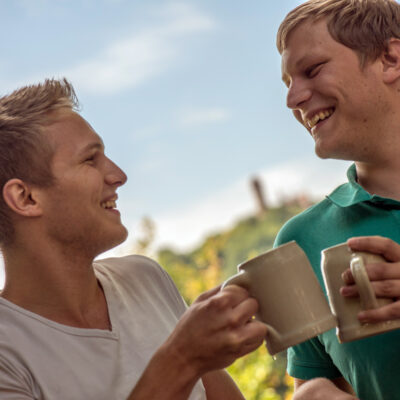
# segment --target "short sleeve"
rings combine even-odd
[[[0,399],[5,400],[33,400],[38,398],[31,391],[25,377],[23,372],[19,370],[1,357],[0,358]]]
[[[334,379],[343,376],[333,363],[331,358],[326,352],[324,347],[319,340],[318,337],[316,337],[298,345],[289,348],[287,353],[288,361],[287,370],[289,375],[295,378],[307,380],[319,377],[324,377],[330,379]]]

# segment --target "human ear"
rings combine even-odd
[[[36,195],[30,186],[23,181],[19,179],[14,178],[7,181],[3,188],[3,196],[4,200],[11,210],[18,214],[22,216],[30,217],[34,217],[42,215],[42,210],[39,204],[36,199]]]
[[[383,53],[381,57],[382,62],[383,66],[383,81],[388,84],[396,82],[400,77],[400,39],[395,38],[391,38],[388,43],[387,48]]]

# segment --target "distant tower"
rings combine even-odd
[[[257,214],[260,216],[264,215],[267,210],[267,205],[265,199],[263,190],[263,186],[261,182],[258,177],[255,177],[251,179],[251,186],[254,194],[256,198],[257,208]]]

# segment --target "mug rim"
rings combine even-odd
[[[291,240],[291,241],[285,243],[279,246],[268,250],[258,255],[240,263],[239,263],[237,267],[238,271],[243,271],[243,267],[244,265],[257,260],[262,257],[266,255],[274,252],[282,248],[295,245],[301,249],[300,247],[295,240]]]
[[[347,242],[342,242],[337,244],[323,249],[322,252],[326,252],[325,251],[341,247],[346,246],[347,246],[348,250],[351,252],[352,252],[350,248],[348,247]]]

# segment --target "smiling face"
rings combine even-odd
[[[317,155],[322,158],[332,158],[359,161],[370,161],[385,144],[383,133],[388,129],[386,116],[389,108],[385,87],[380,76],[381,68],[380,59],[368,63],[361,69],[359,58],[353,50],[335,41],[330,35],[325,20],[303,22],[290,33],[286,47],[282,53],[282,78],[288,88],[287,99],[287,106],[292,109],[295,116],[306,128],[313,137]]]
[[[54,154],[52,162],[52,172],[56,181],[51,187],[43,189],[42,201],[44,222],[50,239],[62,245],[68,246],[65,250],[70,251],[75,249],[93,257],[115,246],[125,240],[127,235],[126,228],[122,225],[119,212],[116,208],[117,188],[125,183],[127,178],[123,171],[112,162],[104,153],[104,146],[102,140],[85,120],[76,113],[69,111],[58,111],[56,117],[56,122],[46,128],[44,132],[54,149]]]

